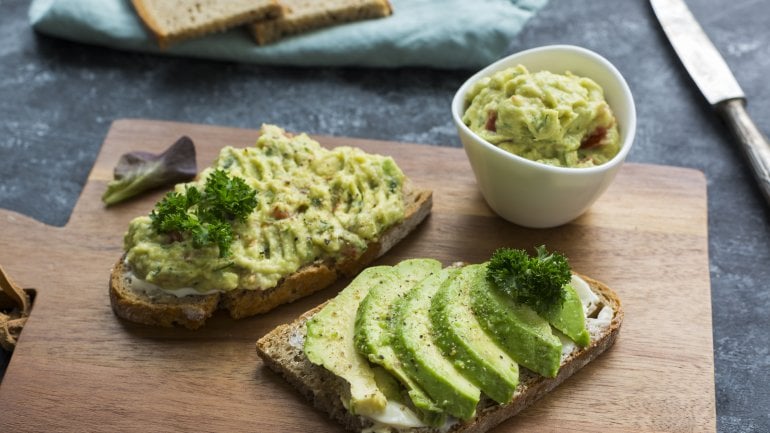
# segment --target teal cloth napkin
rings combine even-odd
[[[33,0],[29,10],[31,26],[38,32],[75,41],[127,50],[171,55],[266,64],[306,66],[356,66],[381,67],[423,66],[452,69],[481,67],[499,58],[522,27],[549,0],[390,0],[395,13],[390,17],[335,26],[288,38],[268,46],[257,46],[248,32],[242,28],[179,43],[161,51],[134,11],[129,0]]]

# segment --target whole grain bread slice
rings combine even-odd
[[[210,0],[131,0],[140,18],[154,35],[162,48],[179,41],[207,34],[226,30],[239,25],[259,20],[276,18],[282,15],[284,10],[277,0],[230,0],[226,1]]]
[[[114,266],[111,272],[109,291],[112,308],[118,316],[133,322],[156,326],[168,327],[180,325],[190,329],[197,329],[218,309],[226,309],[235,320],[266,312],[278,306],[309,295],[330,285],[342,276],[353,276],[370,263],[384,254],[416,228],[430,213],[432,206],[432,192],[428,190],[413,189],[407,181],[404,192],[405,216],[401,222],[387,229],[376,241],[370,242],[362,254],[356,257],[345,257],[339,260],[321,260],[307,265],[285,278],[274,288],[263,290],[252,290],[238,289],[227,292],[219,292],[207,295],[192,295],[181,297],[156,291],[147,291],[132,283],[132,275],[122,257]]]
[[[392,14],[392,9],[388,0],[280,0],[285,7],[284,14],[280,17],[257,21],[251,24],[251,31],[258,44],[263,45],[274,42],[286,36],[347,22],[385,17]]]
[[[615,341],[620,329],[624,315],[620,300],[615,292],[601,282],[581,275],[601,301],[598,310],[603,306],[611,307],[613,314],[609,326],[602,328],[589,328],[591,339],[588,347],[579,348],[563,358],[558,375],[553,378],[545,378],[520,366],[520,382],[511,402],[502,406],[487,398],[482,398],[474,418],[464,423],[457,423],[447,430],[427,427],[396,429],[391,431],[402,433],[484,433],[528,407],[609,348]],[[351,414],[343,405],[341,395],[350,395],[346,390],[349,386],[345,381],[322,367],[311,363],[305,355],[303,349],[307,320],[323,308],[323,304],[307,312],[291,323],[279,326],[257,341],[256,349],[265,365],[283,377],[317,408],[324,412],[351,431],[359,432],[372,426],[372,422],[366,418]]]

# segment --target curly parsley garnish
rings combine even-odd
[[[170,192],[156,205],[150,216],[152,226],[158,233],[169,234],[173,240],[180,240],[189,237],[192,241],[193,247],[200,248],[211,245],[218,245],[220,257],[227,257],[233,240],[232,222],[244,221],[257,205],[256,191],[247,185],[243,179],[235,176],[231,177],[223,170],[214,170],[208,177],[203,192],[194,186],[188,187],[184,193]]]
[[[539,313],[543,313],[564,302],[566,295],[563,286],[571,280],[571,272],[570,267],[565,257],[557,252],[549,254],[544,246],[536,247],[537,257],[530,257],[525,251],[506,248],[499,249],[492,255],[487,268],[487,280],[509,295],[517,302],[523,303],[529,306]]]

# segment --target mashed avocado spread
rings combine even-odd
[[[618,153],[620,139],[615,119],[599,85],[589,78],[579,77],[567,71],[564,75],[543,71],[531,73],[521,64],[482,79],[472,87],[466,96],[466,110],[462,121],[483,139],[507,151],[531,160],[560,167],[590,167],[605,163]]]
[[[127,263],[138,278],[165,289],[191,288],[198,292],[227,291],[237,288],[261,290],[272,288],[284,277],[317,260],[357,257],[389,227],[404,219],[403,174],[391,157],[368,154],[357,148],[343,147],[328,150],[304,134],[292,136],[276,126],[265,125],[255,146],[241,149],[224,147],[212,166],[201,172],[197,181],[175,185],[175,191],[182,194],[191,185],[202,189],[207,178],[217,169],[225,170],[229,175],[241,178],[257,192],[257,207],[244,221],[232,221],[233,240],[228,255],[222,258],[216,245],[194,248],[190,238],[156,233],[149,216],[141,216],[132,220],[124,239]]]

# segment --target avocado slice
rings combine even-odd
[[[590,335],[585,326],[585,318],[583,304],[577,292],[569,283],[564,286],[566,296],[564,302],[559,306],[551,309],[541,314],[552,326],[563,333],[581,347],[586,347],[590,342]]]
[[[391,285],[378,285],[371,288],[359,307],[356,315],[354,341],[359,352],[367,357],[371,363],[380,365],[392,374],[404,385],[413,404],[421,413],[421,417],[428,425],[441,426],[445,420],[445,413],[404,370],[393,348],[394,329],[392,317],[392,308],[395,302],[403,297],[420,281],[429,275],[440,271],[442,266],[439,261],[431,259],[413,259],[402,261],[391,269],[397,281]]]
[[[373,370],[376,382],[379,388],[387,398],[388,403],[384,411],[377,417],[372,419],[375,423],[387,424],[396,428],[424,427],[425,423],[414,409],[408,396],[403,392],[403,388],[398,380],[394,377],[386,370],[379,366],[373,366]],[[371,429],[373,433],[381,430]]]
[[[547,377],[555,377],[559,370],[562,345],[559,339],[552,332],[549,323],[538,315],[528,306],[514,302],[512,298],[495,287],[485,279],[473,285],[471,289],[471,306],[482,327],[503,349],[514,360],[527,368]],[[486,272],[486,264],[483,271]]]
[[[442,284],[457,274],[460,270],[453,268],[447,268],[429,276],[416,285],[404,298],[396,302],[394,308],[395,328],[394,349],[405,370],[427,393],[439,406],[452,416],[465,420],[473,417],[480,398],[480,389],[467,379],[456,369],[451,361],[444,357],[439,347],[435,344],[433,327],[429,315],[429,311],[432,299]]]
[[[304,352],[312,363],[322,366],[331,372],[347,381],[350,385],[350,396],[349,407],[352,413],[365,415],[378,413],[384,410],[387,404],[387,398],[377,386],[375,375],[365,357],[358,353],[354,344],[354,326],[356,310],[370,289],[377,286],[392,286],[396,284],[395,274],[390,266],[379,266],[365,269],[343,290],[322,309],[307,321],[307,334],[304,345]]]
[[[519,373],[518,364],[500,348],[494,340],[486,334],[471,308],[470,290],[473,285],[484,284],[486,269],[483,265],[470,265],[461,269],[458,275],[441,286],[431,304],[430,314],[437,344],[460,372],[483,391],[487,395],[499,403],[508,403],[512,398],[519,381]]]

